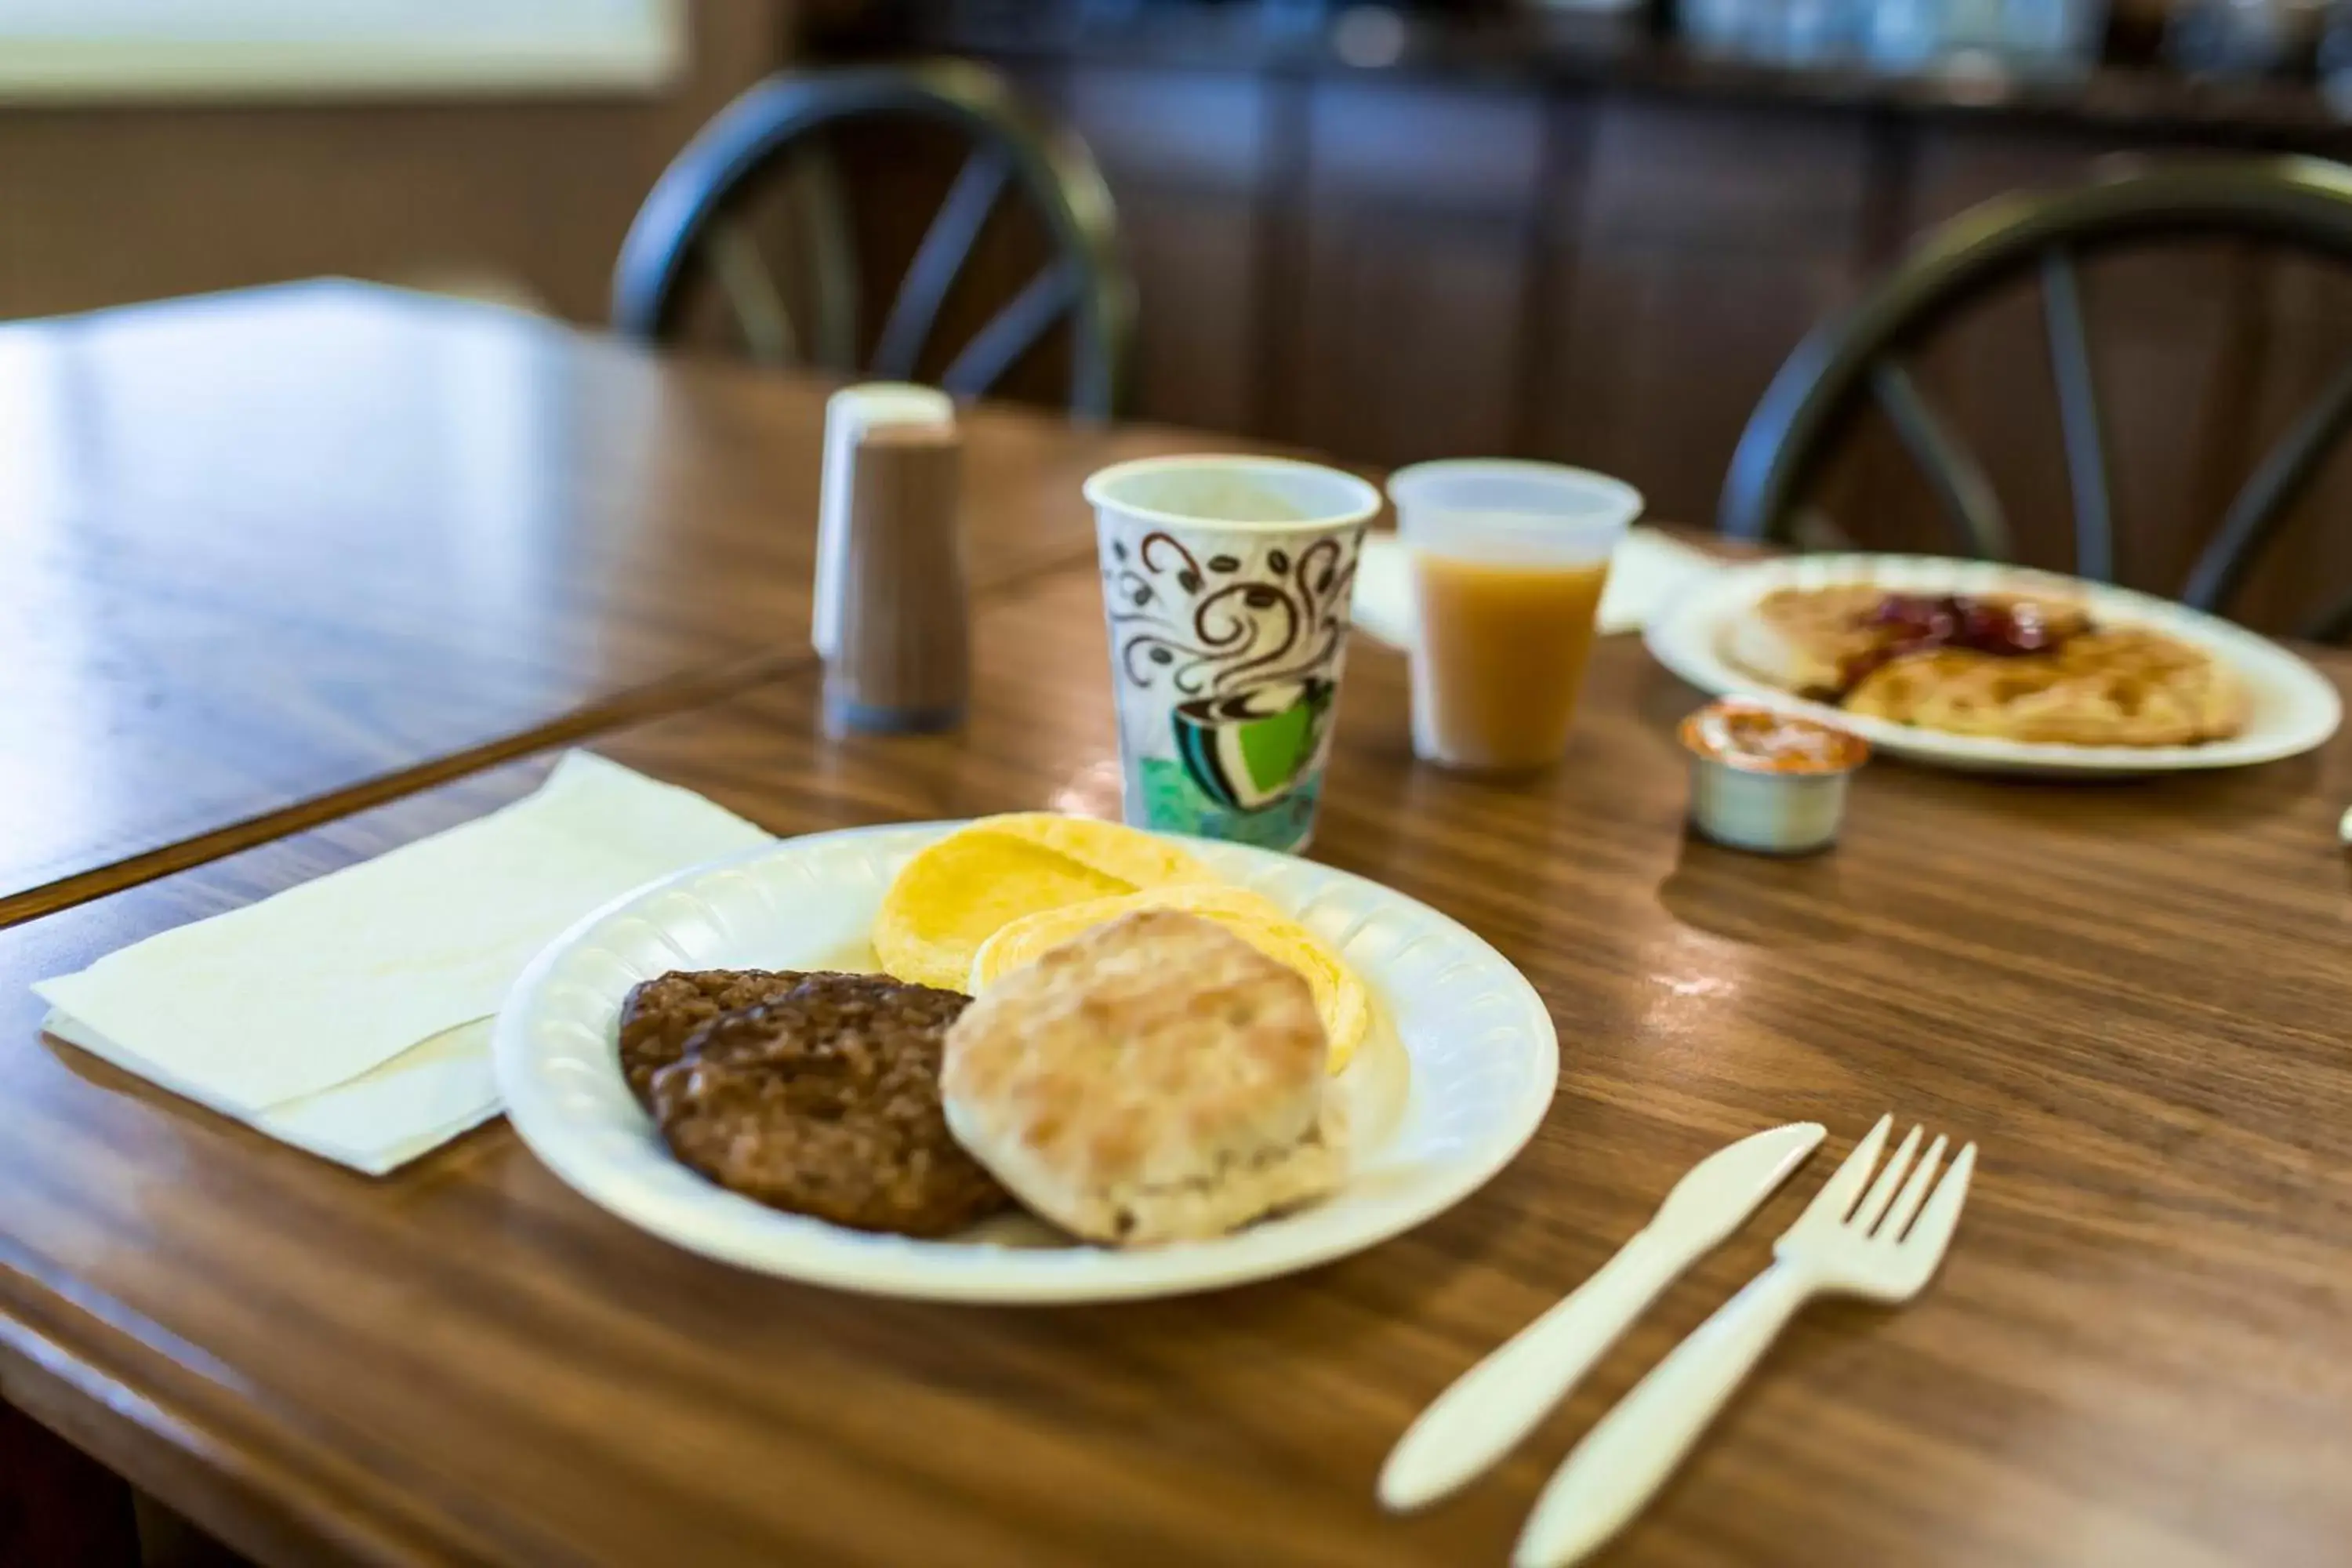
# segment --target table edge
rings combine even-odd
[[[398,1567],[480,1556],[483,1542],[441,1531],[438,1520],[398,1506],[398,1494],[363,1467],[320,1466],[323,1446],[240,1430],[236,1410],[270,1421],[267,1401],[206,1396],[227,1392],[195,1363],[163,1347],[170,1333],[110,1300],[93,1304],[22,1249],[0,1238],[0,1397],[118,1474],[258,1563],[299,1568],[321,1558]]]

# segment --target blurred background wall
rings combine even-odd
[[[1108,179],[1141,310],[1131,415],[1310,447],[1369,465],[1472,453],[1551,458],[1622,475],[1670,521],[1712,521],[1733,450],[1762,392],[1804,334],[1861,297],[1917,239],[1990,196],[2082,181],[2108,160],[2352,153],[2352,0],[0,0],[0,318],[24,318],[328,273],[488,295],[600,325],[619,241],[657,174],[709,115],[765,73],[956,57],[990,66],[1091,147]],[[2107,423],[2124,580],[2172,592],[2250,469],[2352,353],[2352,295],[2329,268],[2233,240],[2098,258],[2084,269],[2089,334]],[[107,16],[184,67],[188,30],[370,13],[470,26],[532,11],[542,32],[592,15],[669,16],[678,43],[675,74],[656,84],[446,81],[424,90],[312,79],[299,91],[63,91],[26,68],[25,38],[80,37]],[[2040,301],[2029,284],[1918,352],[1920,382],[1977,449],[2031,563],[2071,565],[2070,496]],[[856,216],[866,343],[955,167],[887,138],[841,162]],[[1914,465],[1867,428],[1824,483],[1832,512],[1868,545],[1948,548]],[[2319,524],[2352,503],[2352,461],[2336,455],[2245,605],[2257,623],[2284,616],[2307,584],[2352,573],[2352,532]],[[1009,294],[1035,268],[1033,252],[982,245],[976,271]],[[723,315],[688,351],[742,353],[740,324]],[[453,54],[461,77],[497,49]],[[947,312],[940,341],[982,320]],[[1015,377],[1009,395],[1054,397]]]
[[[2204,0],[866,0],[803,16],[805,57],[826,61],[953,55],[989,62],[1087,140],[1105,169],[1141,300],[1136,413],[1390,464],[1476,452],[1592,466],[1636,484],[1659,519],[1711,523],[1737,442],[1772,377],[1808,332],[1854,302],[1919,240],[1992,197],[2071,186],[2118,164],[2283,154],[2352,155],[2352,1],[2226,0],[2222,17]],[[2200,239],[2095,258],[2082,268],[2091,355],[2104,405],[2124,581],[2175,593],[2242,481],[2352,353],[2352,296],[2333,268],[2239,239]],[[2073,565],[2072,501],[2039,286],[2028,277],[1917,349],[1919,384],[1981,461],[2028,562]],[[1921,473],[1870,416],[1820,486],[1829,513],[1873,548],[1952,549]],[[2352,574],[2352,534],[2328,522],[2352,501],[2352,460],[2338,449],[2239,607],[2256,621],[2284,624],[2311,584]]]
[[[224,96],[0,93],[0,319],[64,312],[146,299],[331,273],[514,298],[584,322],[603,320],[613,258],[630,218],[656,175],[700,123],[742,88],[782,63],[789,48],[791,0],[698,0],[684,11],[688,47],[677,79],[656,89],[388,91],[362,88],[289,97],[282,89]],[[209,0],[172,0],[185,18]]]

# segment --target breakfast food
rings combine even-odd
[[[980,994],[1007,973],[1031,963],[1049,950],[1088,931],[1142,909],[1182,910],[1214,921],[1307,980],[1328,1041],[1328,1070],[1335,1075],[1347,1066],[1368,1032],[1370,1012],[1369,993],[1362,982],[1337,953],[1260,894],[1223,884],[1193,883],[1160,888],[1039,911],[1004,926],[984,942],[974,958],[967,988]]]
[[[1344,1124],[1325,1084],[1328,1043],[1306,980],[1214,922],[1176,910],[1142,910],[1090,930],[1000,978],[948,1031],[941,1079],[947,1121],[958,1141],[1031,1208],[1081,1237],[1124,1246],[1213,1236],[1331,1192],[1345,1173]]]
[[[1852,713],[1922,729],[2021,742],[2143,747],[2194,744],[2236,735],[2246,722],[2246,698],[2237,680],[2204,651],[2153,629],[2098,626],[2080,605],[2060,596],[1907,595],[1858,584],[1772,592],[1730,628],[1726,652],[1736,663],[1782,689],[1842,706]]]
[[[1719,699],[1685,718],[1677,735],[1691,757],[1690,822],[1700,837],[1732,847],[1772,855],[1803,854],[1826,847],[1836,839],[1844,808],[1848,776],[1869,757],[1868,743],[1844,731],[1758,703]]]
[[[1337,953],[1261,894],[1218,881],[1204,863],[1161,837],[1093,819],[1019,814],[982,819],[942,836],[907,860],[884,893],[871,937],[887,974],[753,970],[677,971],[635,987],[621,1008],[618,1057],[625,1077],[677,1160],[721,1186],[760,1202],[845,1226],[929,1237],[949,1236],[1021,1199],[1077,1237],[1128,1244],[1214,1235],[1331,1190],[1344,1172],[1343,1121],[1323,1082],[1344,1067],[1370,1029],[1370,993]],[[961,1068],[945,1066],[951,1030],[961,1029]]]
[[[964,995],[872,975],[818,973],[761,1005],[715,1016],[693,1031],[676,1059],[652,1075],[652,1107],[664,1139],[680,1161],[720,1185],[760,1202],[849,1227],[929,1237],[953,1234],[1006,1205],[1006,1192],[953,1140],[942,1114],[939,1075],[944,1035],[968,1004]]]
[[[1003,927],[1031,913],[1169,883],[1213,880],[1212,874],[1191,857],[1155,837],[1114,824],[1041,814],[982,818],[925,847],[902,868],[885,895],[872,938],[884,970],[911,983],[950,988],[964,985],[980,946]]]
[[[1728,653],[1734,661],[1778,687],[1822,700],[1840,701],[1872,670],[1905,654],[1939,648],[1964,649],[1990,657],[2017,657],[2046,651],[2090,627],[2085,613],[2069,601],[2016,595],[1930,596],[1896,594],[1865,583],[1804,590],[1783,588],[1767,595],[1730,628]]]
[[[978,820],[965,830],[1003,835],[1028,841],[1139,888],[1213,880],[1214,876],[1200,861],[1159,835],[1099,819],[1043,812],[1002,814]]]
[[[1869,746],[1853,734],[1796,714],[1785,713],[1758,703],[1724,700],[1707,704],[1685,719],[1678,732],[1685,746],[1699,757],[1746,772],[1802,775],[1848,773],[1869,757]]]
[[[1778,689],[1833,701],[1843,693],[1848,665],[1877,650],[1885,639],[1874,616],[1885,594],[1874,586],[1857,583],[1811,590],[1782,589],[1768,595],[1727,627],[1725,654],[1736,664]]]
[[[634,987],[625,997],[619,1019],[618,1051],[625,1079],[641,1105],[651,1109],[653,1078],[661,1068],[680,1058],[693,1033],[718,1016],[781,998],[808,976],[798,971],[715,970],[671,972]]]
[[[1844,703],[1849,711],[1952,733],[1991,736],[2021,742],[2126,746],[2191,745],[2236,734],[2243,728],[2245,702],[2242,689],[2205,654],[2160,634],[2121,628],[2073,637],[2048,657],[1989,660],[1965,651],[1937,650],[1901,658],[1880,666],[1858,683]]]

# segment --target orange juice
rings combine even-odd
[[[1419,625],[1411,664],[1416,752],[1448,765],[1477,770],[1515,771],[1542,767],[1563,754],[1571,727],[1608,572],[1608,557],[1575,562],[1471,559],[1413,549],[1411,558]]]

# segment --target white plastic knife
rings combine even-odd
[[[1379,1499],[1391,1510],[1410,1510],[1446,1495],[1483,1472],[1535,1428],[1642,1311],[1689,1266],[1730,1236],[1825,1137],[1822,1125],[1806,1121],[1762,1131],[1713,1153],[1690,1171],[1671,1191],[1650,1223],[1585,1283],[1458,1379],[1411,1426],[1390,1455],[1379,1478]]]

